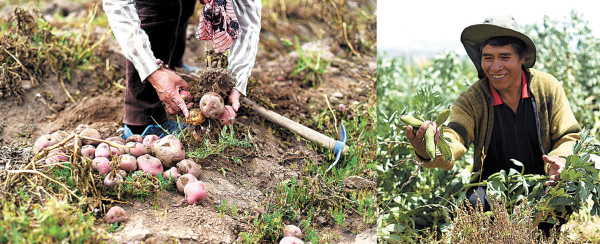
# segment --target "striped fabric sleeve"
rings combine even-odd
[[[246,96],[247,83],[254,65],[258,49],[259,36],[261,27],[261,15],[262,5],[261,0],[233,0],[233,8],[240,25],[240,36],[234,41],[228,57],[229,68],[232,72],[232,75],[237,78],[237,83],[234,88],[245,96]]]
[[[151,49],[149,38],[145,31],[141,27],[140,20],[135,5],[134,0],[103,0],[103,8],[107,16],[108,21],[119,44],[126,58],[131,61],[138,72],[142,83],[150,75],[159,68],[157,61]]]

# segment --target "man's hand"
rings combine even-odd
[[[408,125],[406,129],[406,134],[417,155],[424,159],[431,159],[426,152],[426,144],[424,138],[425,133],[428,127],[432,124],[432,126],[436,126],[435,137],[434,135],[436,146],[439,138],[439,129],[435,123],[431,121],[425,121],[420,127],[415,135],[413,132],[413,126]]]
[[[240,106],[239,98],[241,97],[241,93],[237,90],[235,88],[233,89],[232,89],[229,95],[229,101],[234,111],[237,113]]]
[[[542,159],[543,159],[544,162],[548,162],[551,166],[550,170],[549,171],[549,181],[546,181],[545,184],[547,186],[552,186],[556,185],[556,182],[560,180],[560,175],[563,171],[565,167],[566,160],[567,159],[556,156],[551,156],[543,155]]]
[[[173,72],[163,68],[159,68],[159,69],[152,73],[147,79],[152,85],[156,91],[158,95],[160,100],[165,104],[167,109],[169,113],[173,114],[182,112],[186,118],[190,115],[189,114],[187,107],[184,101],[179,94],[179,88],[187,90],[188,86],[187,82]]]

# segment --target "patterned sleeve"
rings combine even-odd
[[[246,97],[247,81],[251,74],[252,69],[254,65],[258,49],[259,36],[261,27],[261,15],[262,5],[261,0],[233,0],[233,8],[239,22],[241,33],[239,37],[234,42],[228,59],[229,67],[232,72],[232,75],[238,80],[235,88]]]
[[[103,8],[107,16],[108,21],[119,44],[126,58],[131,61],[138,72],[142,82],[150,75],[159,68],[157,61],[151,49],[149,38],[145,31],[141,27],[141,26],[134,0],[103,0]]]

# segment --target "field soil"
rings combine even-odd
[[[127,210],[128,218],[121,229],[110,234],[110,240],[119,243],[233,243],[241,232],[251,232],[254,224],[243,217],[221,214],[216,207],[226,200],[229,206],[234,205],[241,211],[261,215],[269,201],[266,191],[279,182],[294,177],[308,177],[302,171],[309,159],[319,164],[332,162],[297,135],[262,118],[247,106],[243,106],[238,113],[234,127],[239,137],[250,141],[253,146],[249,148],[229,148],[221,155],[213,155],[197,162],[202,166],[202,173],[198,180],[204,181],[208,189],[208,199],[199,205],[172,207],[183,199],[183,195],[175,191],[164,191],[148,199],[117,204]],[[317,21],[309,26],[288,20],[288,33],[272,33],[274,22],[264,20],[272,10],[263,9],[263,28],[258,56],[251,77],[257,83],[250,88],[250,99],[266,98],[275,106],[271,109],[284,116],[305,123],[316,113],[324,110],[327,106],[326,98],[334,110],[340,102],[347,106],[369,102],[374,97],[376,73],[376,57],[374,48],[371,53],[363,52],[360,58],[341,47],[334,37],[315,32],[323,23]],[[100,84],[89,71],[72,70],[70,82],[65,82],[64,88],[55,76],[49,76],[37,87],[24,86],[25,92],[22,106],[13,96],[0,101],[0,145],[3,149],[0,155],[0,170],[16,169],[30,159],[32,143],[41,135],[61,130],[71,133],[79,124],[85,124],[98,130],[104,138],[122,135],[116,130],[123,126],[124,79],[113,81],[109,86]],[[303,82],[301,77],[291,77],[300,54],[296,51],[286,51],[271,44],[275,38],[283,35],[294,41],[293,36],[322,36],[303,43],[305,49],[317,50],[332,62],[322,77],[322,83],[315,85]],[[361,216],[354,214],[347,217],[343,226],[336,224],[334,220],[324,215],[317,219],[319,234],[331,236],[335,243],[376,243],[376,224],[364,224]],[[186,64],[203,67],[207,64],[194,60],[204,53],[206,42],[195,39],[195,24],[188,26],[188,39],[184,59]],[[78,14],[83,5],[57,0],[46,3],[42,9],[47,19],[52,19],[57,11],[61,11],[69,16]],[[125,60],[116,41],[108,37],[106,57],[120,76],[124,77]],[[307,122],[307,126],[317,129],[317,125]],[[235,157],[241,159],[241,163],[234,162]],[[348,116],[352,116],[355,111],[349,111]],[[67,90],[75,102],[68,97]],[[369,181],[376,182],[374,176]],[[98,28],[97,33],[105,32]]]

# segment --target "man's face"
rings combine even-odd
[[[482,53],[481,67],[488,78],[491,82],[494,88],[501,92],[518,91],[521,84],[521,68],[525,60],[524,56],[521,60],[511,44],[503,46],[495,46],[487,45],[483,48]]]

